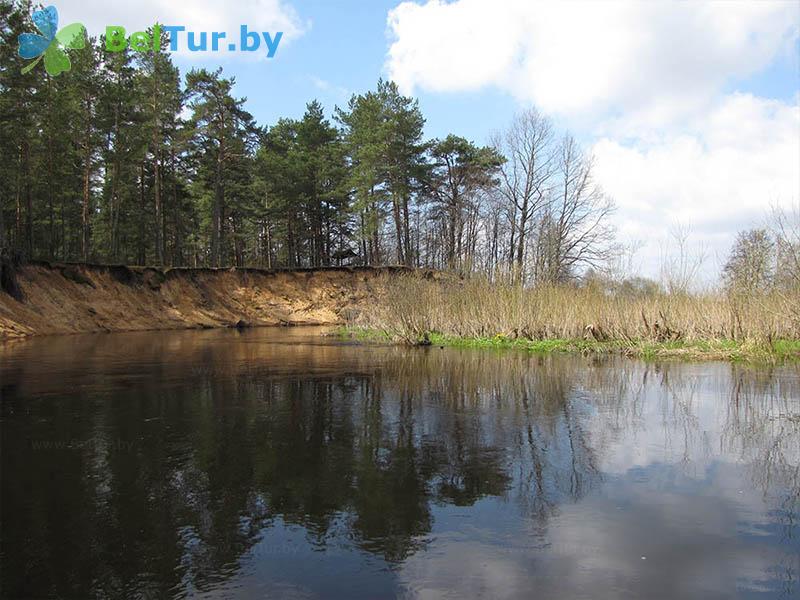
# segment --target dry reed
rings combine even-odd
[[[599,287],[543,286],[531,288],[491,283],[483,279],[432,279],[417,275],[407,275],[386,280],[376,302],[357,315],[350,325],[383,331],[410,342],[420,341],[427,333],[463,338],[484,338],[496,336],[513,339],[545,340],[556,339],[569,340],[590,338],[596,341],[625,341],[680,342],[727,341],[763,343],[781,339],[800,340],[800,294],[775,292],[737,297],[721,292],[694,294],[673,294],[659,293],[637,294],[612,293]]]

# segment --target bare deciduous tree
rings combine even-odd
[[[706,247],[702,244],[693,250],[690,246],[689,241],[692,227],[678,223],[673,226],[670,232],[671,243],[669,253],[662,246],[661,266],[660,270],[662,283],[666,291],[671,294],[686,294],[696,285],[698,277],[708,255]]]
[[[511,228],[509,244],[509,262],[514,263],[520,282],[524,277],[524,265],[529,235],[536,216],[543,209],[549,198],[549,183],[554,173],[555,151],[553,144],[554,137],[552,123],[535,109],[531,108],[517,115],[506,132],[496,138],[494,144],[498,151],[507,158],[501,170],[501,182],[498,193],[508,202]]]
[[[569,280],[580,267],[600,268],[611,256],[615,229],[607,222],[614,209],[613,202],[593,179],[593,159],[582,152],[572,135],[565,135],[559,146],[554,166],[553,185],[538,222],[537,235],[534,253],[534,281],[553,283]]]
[[[772,221],[771,230],[775,241],[777,265],[776,270],[776,283],[783,288],[800,289],[800,202],[787,209],[775,207],[772,212]]]

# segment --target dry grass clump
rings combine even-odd
[[[718,340],[763,343],[779,339],[800,340],[800,294],[775,293],[733,297],[722,292],[695,294],[674,294],[660,293],[634,294],[612,293],[597,287],[545,286],[530,288],[493,283],[477,278],[461,280],[431,280],[414,274],[385,280],[385,287],[375,303],[366,307],[351,325],[380,330],[411,342],[418,341],[429,333],[465,338],[485,338],[499,335],[511,339],[545,340],[554,339],[592,339],[596,341],[696,342]]]

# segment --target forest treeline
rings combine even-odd
[[[16,54],[19,33],[35,31],[29,1],[0,0],[0,215],[0,254],[17,258],[169,266],[254,266],[267,268],[398,264],[479,274],[495,281],[543,285],[601,278],[606,286],[619,283],[634,291],[688,292],[696,284],[704,256],[689,254],[686,231],[678,231],[662,259],[659,283],[636,277],[630,263],[638,247],[617,244],[609,220],[615,205],[594,180],[592,160],[569,134],[557,131],[549,119],[532,108],[520,113],[484,147],[454,133],[441,139],[424,139],[425,119],[416,100],[401,94],[394,82],[379,80],[375,89],[354,96],[327,116],[320,102],[310,101],[300,119],[283,118],[268,126],[258,125],[223,70],[191,70],[183,77],[167,52],[168,36],[162,36],[162,52],[106,51],[103,38],[88,40],[83,49],[69,50],[72,70],[52,78],[40,66],[23,75],[24,61]],[[792,211],[775,210],[769,227],[740,232],[719,280],[728,289],[800,288],[800,207]]]
[[[192,70],[182,77],[167,52],[106,51],[102,39],[91,39],[82,50],[70,50],[71,71],[52,78],[39,68],[22,75],[23,62],[16,54],[18,34],[35,30],[27,3],[0,1],[0,154],[0,247],[20,258],[180,266],[258,266],[270,268],[348,264],[396,264],[488,273],[525,274],[529,279],[559,281],[606,259],[614,234],[605,220],[613,206],[592,179],[592,163],[570,135],[559,135],[547,119],[532,109],[523,113],[488,147],[456,135],[424,140],[424,118],[416,100],[401,94],[394,83],[380,80],[375,89],[355,96],[327,117],[320,102],[310,101],[301,119],[284,118],[269,126],[258,125],[234,90],[235,82],[220,71]]]

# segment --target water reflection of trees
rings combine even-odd
[[[733,366],[648,365],[627,361],[447,351],[300,345],[220,344],[215,334],[154,347],[145,336],[134,337],[125,352],[94,341],[57,364],[62,382],[75,382],[75,392],[54,400],[47,382],[35,383],[36,353],[3,371],[3,556],[12,542],[19,554],[3,562],[3,578],[55,595],[125,595],[147,589],[157,596],[206,588],[234,573],[271,525],[301,526],[313,547],[352,544],[395,565],[424,545],[437,503],[468,507],[486,496],[512,501],[540,532],[564,503],[579,501],[602,481],[603,462],[618,439],[646,428],[647,403],[658,403],[665,437],[689,464],[701,441],[698,414],[708,389],[732,390],[717,443],[726,452],[739,455],[750,466],[753,483],[767,495],[779,491],[788,536],[795,521],[798,496],[798,383],[796,378]],[[31,440],[91,440],[76,450],[34,451]]]
[[[783,541],[788,544],[794,544],[795,552],[787,554],[773,569],[773,576],[783,584],[783,591],[788,597],[797,592],[798,578],[800,574],[800,546],[797,541],[800,510],[800,383],[797,378],[777,378],[769,371],[755,371],[747,369],[735,369],[732,374],[732,382],[725,423],[720,442],[730,452],[739,455],[748,468],[753,485],[760,491],[766,503],[773,507],[772,515],[781,529]]]

